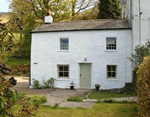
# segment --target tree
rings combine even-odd
[[[44,17],[48,12],[49,9],[51,12],[51,14],[54,19],[54,21],[67,21],[71,20],[76,16],[74,15],[78,15],[81,11],[91,7],[95,6],[96,0],[13,0],[11,6],[15,12],[17,10],[24,12],[26,12],[25,15],[30,12],[33,12],[37,19],[42,21],[43,24],[44,18]]]
[[[98,0],[100,1],[99,6],[99,10],[98,19],[108,19],[117,18],[121,18],[122,12],[120,5],[120,0]]]
[[[141,45],[137,45],[134,50],[134,54],[131,54],[131,57],[127,58],[132,62],[133,62],[134,67],[133,74],[133,81],[132,81],[134,88],[136,88],[137,76],[137,74],[138,66],[143,62],[144,58],[145,57],[150,56],[150,44],[149,40],[144,44],[146,45],[139,46]]]
[[[28,116],[26,117],[31,117],[31,116],[36,109],[37,111],[38,106],[34,104],[33,100],[31,98],[25,97],[21,98],[19,102],[22,104],[22,108],[19,109],[17,113],[13,113],[11,112],[11,108],[12,108],[16,101],[14,97],[17,96],[17,90],[15,94],[15,92],[13,92],[11,88],[15,85],[16,85],[16,80],[12,77],[8,79],[7,80],[4,76],[4,74],[9,74],[10,69],[9,68],[5,63],[6,63],[8,56],[10,56],[13,52],[13,37],[14,37],[10,31],[8,27],[10,27],[7,25],[12,25],[14,24],[13,19],[11,22],[11,19],[8,23],[4,24],[5,23],[0,23],[0,115],[4,117],[8,116],[11,117],[17,117],[21,116],[23,117]]]
[[[135,67],[138,67],[143,61],[144,57],[149,56],[150,56],[150,42],[148,39],[146,43],[144,44],[146,45],[139,46],[141,45],[136,45],[134,51],[135,51],[134,54],[131,54],[132,57],[127,58],[133,62]]]

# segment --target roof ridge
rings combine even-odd
[[[126,19],[119,18],[117,19],[96,19],[84,20],[77,20],[67,21],[55,22],[52,23],[70,23],[74,22],[87,21],[94,21],[98,20],[96,21],[101,20],[128,20]]]

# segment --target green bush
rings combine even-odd
[[[41,89],[44,88],[53,88],[54,86],[54,78],[51,78],[46,81],[43,80],[43,85],[40,85],[38,80],[33,79],[33,88]]]
[[[55,109],[59,107],[59,104],[57,102],[53,107],[53,109]]]
[[[47,88],[54,87],[54,79],[52,78],[49,79],[45,82],[43,79],[44,85],[44,87]]]
[[[143,117],[150,117],[150,55],[149,57],[145,57],[143,62],[139,67],[138,71],[137,72],[138,77],[137,82],[137,86],[138,100],[139,110],[139,114]]]
[[[34,79],[33,80],[33,88],[41,89],[42,88],[41,85],[40,85],[38,80]]]
[[[38,105],[42,104],[43,103],[47,102],[47,98],[45,96],[41,96],[37,95],[32,97],[34,103]]]
[[[68,97],[67,101],[80,102],[82,102],[82,98],[80,97],[75,97],[73,96],[69,98]]]

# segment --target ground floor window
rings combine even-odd
[[[117,66],[115,65],[107,65],[107,78],[110,79],[116,79],[117,70]]]
[[[58,65],[58,77],[61,78],[69,78],[69,65]]]

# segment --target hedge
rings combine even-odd
[[[137,73],[138,78],[137,81],[137,88],[138,98],[139,112],[140,116],[145,117],[150,117],[150,55],[149,57],[145,57],[142,64],[140,65],[138,70]]]

